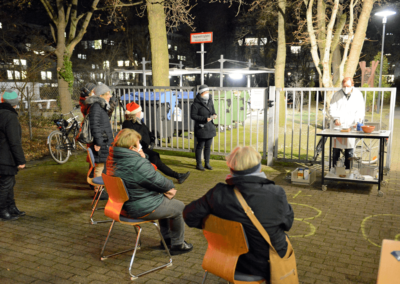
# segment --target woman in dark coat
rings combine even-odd
[[[239,222],[243,225],[247,238],[249,246],[249,252],[239,257],[237,268],[238,271],[248,274],[263,276],[267,281],[270,277],[269,268],[269,245],[262,236],[245,213],[234,192],[234,187],[236,186],[254,213],[269,235],[273,246],[281,257],[285,256],[288,246],[285,231],[289,231],[293,223],[294,215],[291,205],[287,201],[285,192],[281,187],[274,184],[274,182],[267,179],[265,174],[261,170],[261,156],[253,147],[237,147],[233,151],[227,158],[227,164],[232,172],[226,178],[226,183],[219,183],[205,194],[202,198],[192,202],[185,207],[183,214],[185,222],[189,227],[202,228],[203,219],[210,214],[225,219]]]
[[[87,97],[85,101],[86,105],[89,105],[89,109],[88,113],[89,117],[91,133],[94,139],[93,143],[90,147],[93,152],[96,165],[94,175],[96,177],[101,176],[106,161],[109,154],[109,148],[113,140],[113,134],[109,117],[108,112],[110,108],[109,102],[111,97],[111,90],[108,86],[104,85],[99,85],[94,88],[94,96]]]
[[[197,142],[195,153],[196,157],[196,169],[203,171],[206,169],[213,170],[209,162],[210,158],[211,146],[213,138],[216,136],[216,128],[213,121],[217,116],[214,107],[212,99],[209,94],[209,89],[207,85],[200,85],[199,92],[194,100],[193,104],[191,106],[191,110],[190,114],[192,119],[195,121],[194,132]],[[201,159],[201,154],[204,148],[205,169],[203,166]]]
[[[132,129],[139,133],[141,136],[140,144],[145,154],[147,154],[150,162],[157,166],[158,170],[159,170],[166,175],[177,179],[180,184],[181,184],[187,179],[191,172],[181,173],[181,174],[174,171],[162,162],[160,156],[157,152],[152,150],[155,141],[155,137],[153,133],[147,127],[142,120],[143,116],[142,108],[137,104],[134,101],[126,105],[126,113],[125,115],[126,119],[122,126],[123,129],[127,128]]]

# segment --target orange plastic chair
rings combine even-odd
[[[108,217],[112,219],[112,223],[101,253],[101,260],[133,250],[133,254],[131,260],[129,268],[129,272],[132,281],[143,275],[166,267],[172,266],[172,258],[158,225],[155,220],[132,219],[121,215],[122,208],[125,202],[129,200],[128,192],[121,178],[109,176],[103,173],[102,177],[108,192],[109,198],[104,211],[104,214]],[[135,259],[136,252],[139,247],[140,239],[142,231],[141,225],[147,223],[152,223],[157,229],[162,243],[169,258],[169,263],[157,267],[141,273],[137,275],[132,274],[132,266]],[[113,228],[116,221],[122,224],[134,226],[137,230],[137,234],[135,247],[127,250],[105,256],[104,252]]]
[[[208,247],[205,256],[204,255],[202,266],[205,271],[202,284],[204,284],[208,273],[209,272],[230,282],[236,284],[250,284],[261,283],[266,281],[262,276],[250,275],[236,271],[236,266],[240,255],[247,253],[249,251],[246,236],[241,223],[220,218],[213,215],[206,216],[203,226],[203,233],[208,242]]]
[[[94,157],[92,150],[88,147],[87,150],[90,163],[90,168],[87,175],[87,182],[91,185],[97,187],[98,187],[98,189],[93,198],[91,206],[92,206],[92,211],[90,217],[90,224],[94,224],[101,223],[110,222],[113,220],[108,220],[96,221],[92,218],[96,210],[101,210],[105,208],[97,208],[101,195],[104,189],[104,183],[102,177],[98,177],[92,178],[90,177],[90,173],[94,170],[95,166]]]

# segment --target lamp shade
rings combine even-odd
[[[396,12],[394,11],[388,10],[385,10],[375,13],[376,16],[386,17],[389,16],[396,14]]]

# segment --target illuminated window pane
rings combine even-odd
[[[130,65],[130,61],[128,60],[126,61],[125,62],[125,66],[129,67]]]
[[[46,80],[46,71],[41,71],[41,78],[42,80]]]
[[[11,70],[7,70],[7,78],[10,80],[14,79],[13,78],[13,72]]]
[[[20,65],[20,60],[18,59],[13,59],[13,64],[16,65]]]
[[[117,61],[118,67],[119,67],[123,66],[124,62],[125,61],[120,60],[122,61]]]
[[[15,78],[16,80],[20,80],[21,79],[21,75],[19,71],[15,71]]]
[[[52,72],[51,71],[47,71],[47,78],[51,80],[52,78]]]
[[[21,65],[25,66],[27,62],[26,60],[22,59],[20,60],[21,64]]]
[[[258,38],[245,38],[245,46],[257,46],[258,44]]]
[[[22,71],[21,73],[21,77],[22,79],[26,79],[27,77],[27,72],[26,71]]]
[[[94,43],[94,49],[102,49],[102,40],[95,40]]]

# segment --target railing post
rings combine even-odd
[[[275,116],[274,139],[274,146],[275,144],[274,151],[274,157],[276,160],[278,156],[278,152],[279,128],[279,119],[280,113],[279,115],[280,107],[280,97],[279,99],[280,94],[280,90],[277,90],[275,86],[273,87],[275,90],[275,108],[274,106],[275,112]]]
[[[265,123],[268,123],[267,129],[268,137],[268,146],[267,163],[268,167],[273,165],[274,155],[275,132],[274,125],[274,115],[276,106],[274,105],[275,99],[275,86],[270,86],[269,89],[269,98],[268,100],[271,101],[272,106],[268,109],[268,101],[266,103],[268,110],[266,117]],[[277,144],[275,144],[275,148],[277,148]]]

